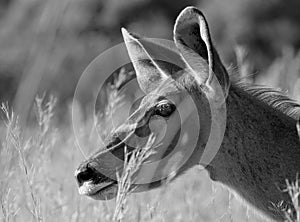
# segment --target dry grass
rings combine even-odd
[[[126,152],[124,163],[124,169],[122,175],[118,176],[118,191],[116,199],[116,204],[114,213],[113,218],[114,221],[122,221],[125,216],[126,211],[127,207],[127,201],[128,197],[134,190],[131,185],[134,184],[133,178],[137,173],[141,166],[154,152],[153,146],[155,138],[151,134],[145,147],[139,147],[135,150],[129,155],[127,152],[125,146],[125,154]]]
[[[300,220],[300,209],[299,198],[300,192],[299,181],[298,174],[295,181],[296,182],[289,182],[288,180],[286,181],[287,185],[285,192],[289,192],[288,193],[291,198],[291,199],[293,206],[294,209],[288,208],[285,213],[287,222],[299,222]]]

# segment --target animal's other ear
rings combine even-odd
[[[138,83],[141,89],[147,94],[154,90],[168,78],[171,73],[169,73],[169,66],[158,61],[159,59],[163,61],[172,61],[174,60],[183,64],[177,51],[171,50],[171,46],[168,48],[154,42],[145,39],[141,39],[135,35],[129,33],[126,29],[122,28],[122,32],[129,56],[133,64],[136,74]]]
[[[187,7],[180,13],[176,21],[174,28],[174,40],[176,45],[182,56],[184,61],[189,69],[195,74],[196,74],[198,79],[200,78],[201,84],[205,84],[211,86],[215,74],[226,95],[229,87],[229,78],[228,74],[221,61],[218,54],[213,45],[210,35],[208,24],[204,16],[197,8],[193,7]]]

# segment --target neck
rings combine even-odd
[[[271,106],[237,86],[231,86],[227,100],[227,124],[224,139],[220,149],[218,153],[208,168],[212,179],[219,181],[234,190],[250,203],[261,209],[271,217],[277,219],[282,219],[282,212],[270,211],[271,203],[277,204],[283,200],[287,204],[290,202],[287,193],[278,190],[286,188],[286,178],[293,182],[296,178],[296,174],[300,171],[300,145],[296,127],[296,119],[285,114],[281,111]]]

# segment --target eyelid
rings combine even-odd
[[[172,104],[170,101],[166,100],[163,100],[159,101],[156,105],[156,106],[164,104]]]

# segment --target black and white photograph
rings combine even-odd
[[[300,222],[300,0],[185,0],[0,0],[0,222],[7,222]]]

